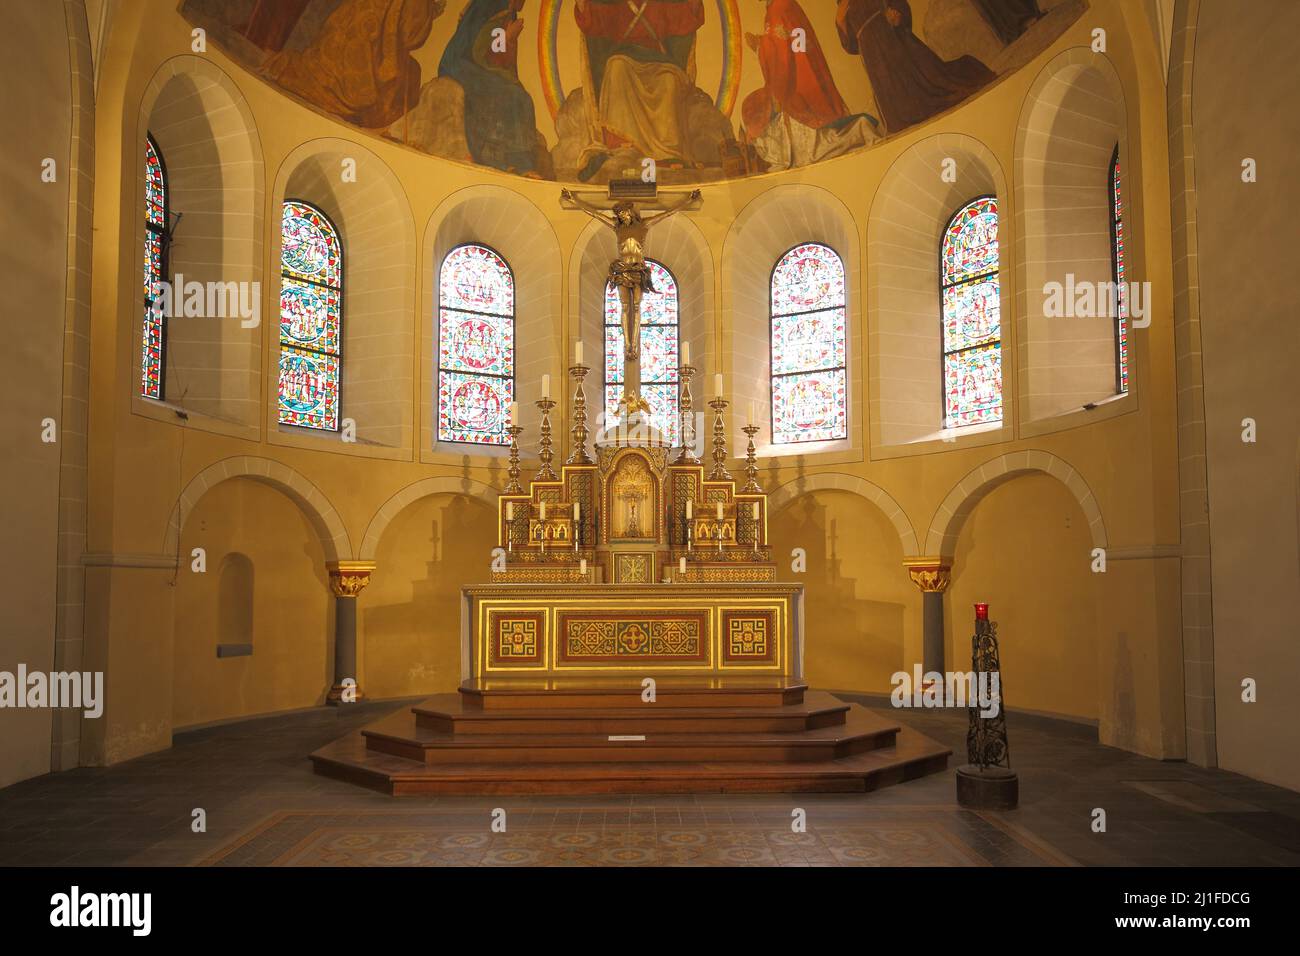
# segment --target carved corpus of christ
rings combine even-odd
[[[644,292],[656,292],[645,257],[645,245],[649,227],[688,206],[698,203],[701,198],[701,190],[693,190],[649,217],[642,216],[641,206],[656,205],[657,201],[620,200],[608,209],[590,203],[566,188],[561,193],[562,205],[582,210],[614,230],[619,254],[610,264],[607,279],[618,291],[621,304],[621,323],[624,336],[624,359],[629,362],[639,362],[640,348],[641,304]]]

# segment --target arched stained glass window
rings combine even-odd
[[[1125,280],[1125,257],[1119,148],[1117,143],[1111,160],[1109,180],[1111,224],[1113,280],[1116,288],[1116,342],[1117,392],[1124,393],[1128,392],[1127,291]]]
[[[515,289],[512,272],[503,258],[485,245],[465,244],[452,249],[442,263],[439,280],[438,369],[438,441],[480,444],[509,445],[509,406],[514,401]]]
[[[143,279],[144,311],[141,362],[141,393],[144,397],[161,400],[164,395],[165,361],[165,320],[161,308],[155,309],[154,304],[161,294],[161,284],[167,276],[168,244],[166,232],[168,211],[167,181],[165,167],[159,150],[152,136],[147,136],[145,166],[145,242]]]
[[[770,319],[772,442],[776,444],[842,439],[847,437],[846,320],[845,269],[837,253],[825,245],[809,243],[796,246],[783,255],[773,270],[770,283]]]
[[[300,200],[285,200],[282,215],[279,395],[279,423],[331,431],[339,428],[342,329],[343,255],[337,230],[327,216],[315,206]]]
[[[1000,355],[1000,327],[998,213],[996,196],[983,196],[971,200],[957,211],[944,229],[940,252],[944,427],[951,428],[1002,420],[1002,385]]]
[[[657,261],[646,259],[655,291],[644,293],[641,303],[640,361],[642,398],[649,404],[652,423],[672,445],[677,444],[680,420],[679,403],[679,294],[676,279],[669,270]],[[604,307],[605,355],[604,372],[606,428],[619,423],[617,408],[623,394],[624,374],[624,337],[621,320],[621,301],[615,286],[607,282]]]

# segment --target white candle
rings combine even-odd
[[[587,572],[587,560],[583,557],[580,561],[580,573],[585,576]]]
[[[575,365],[582,365],[584,356],[583,349],[583,343],[580,339],[575,342],[574,357],[574,361]]]
[[[678,567],[679,573],[684,575],[686,572],[686,560],[685,556],[679,557]]]
[[[754,502],[752,506],[753,517],[756,522],[759,518],[760,512],[760,507],[758,502]]]
[[[756,402],[751,399],[748,404],[748,416],[747,425],[753,425],[756,417]]]
[[[720,521],[723,517],[724,506],[722,502],[716,502],[716,518]]]
[[[545,373],[542,377],[542,399],[550,399],[550,375]]]
[[[693,501],[688,499],[686,502],[686,518],[690,520],[693,516]]]
[[[723,393],[723,377],[722,373],[715,373],[715,387],[714,389],[716,397],[722,397]]]
[[[690,355],[690,343],[688,342],[683,343],[683,365],[690,365],[691,360]]]
[[[579,521],[580,517],[580,502],[574,502],[573,507],[573,518],[575,522]]]
[[[510,425],[517,425],[519,421],[519,407],[517,402],[512,402],[510,405]]]

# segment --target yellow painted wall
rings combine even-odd
[[[6,132],[0,147],[0,167],[5,171],[0,191],[0,214],[14,238],[0,247],[0,271],[5,287],[4,315],[7,343],[0,358],[0,496],[6,502],[0,535],[0,576],[7,588],[0,636],[0,671],[14,675],[21,663],[30,671],[49,672],[55,660],[56,573],[59,520],[60,443],[43,441],[44,419],[53,420],[58,440],[63,372],[71,122],[69,53],[62,4],[26,4],[11,11],[12,19],[0,43],[0,56],[15,79],[0,86],[0,123]],[[45,709],[0,709],[0,786],[48,771],[51,764],[51,712]],[[30,38],[49,33],[58,43],[32,43]]]
[[[490,579],[490,544],[495,542],[495,508],[487,502],[462,495],[440,494],[421,499],[403,510],[387,528],[379,546],[377,560],[380,570],[361,599],[359,624],[361,668],[366,677],[365,693],[378,697],[396,697],[453,692],[460,681],[460,586]]]
[[[182,561],[175,575],[173,685],[173,724],[174,728],[321,704],[332,677],[333,653],[330,640],[333,599],[327,588],[323,551],[315,533],[297,506],[281,492],[247,478],[222,483],[202,497],[185,526],[181,544]],[[248,559],[252,573],[252,631],[237,642],[253,644],[252,655],[218,659],[215,647],[224,641],[236,642],[236,634],[222,634],[224,616],[236,611],[229,578],[222,587],[223,564],[231,554]],[[206,552],[206,572],[193,572],[192,551],[200,547]]]
[[[1055,478],[1029,474],[992,489],[967,519],[958,540],[951,585],[944,598],[949,640],[947,659],[955,669],[969,669],[975,602],[989,603],[991,620],[997,622],[1006,706],[1093,719],[1098,717],[1098,578],[1090,569],[1091,541],[1080,506]]]
[[[782,580],[796,580],[805,584],[805,675],[811,686],[888,693],[893,672],[911,669],[919,645],[920,606],[919,593],[900,570],[903,554],[897,531],[876,506],[857,495],[842,491],[818,491],[800,496],[772,518],[770,533]],[[788,574],[796,547],[806,554],[806,574]]]
[[[1212,684],[1220,766],[1300,790],[1300,700],[1292,689],[1300,670],[1300,625],[1296,616],[1300,591],[1300,406],[1295,399],[1296,370],[1300,367],[1300,341],[1294,280],[1295,210],[1300,198],[1294,171],[1300,121],[1290,106],[1300,94],[1300,71],[1282,65],[1294,61],[1293,40],[1300,28],[1300,6],[1279,0],[1252,5],[1250,20],[1242,22],[1240,8],[1222,1],[1201,3],[1194,55],[1192,112],[1197,190],[1197,238],[1205,396],[1205,422],[1209,491],[1214,637]],[[1247,156],[1257,163],[1257,182],[1242,182],[1242,163]],[[1193,674],[1198,694],[1211,693],[1209,675]],[[1259,685],[1255,702],[1243,701],[1243,680]],[[1255,421],[1255,442],[1243,442],[1243,421]]]

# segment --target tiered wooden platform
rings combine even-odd
[[[659,679],[654,703],[642,702],[640,682],[622,679],[466,682],[457,694],[440,695],[389,716],[310,755],[317,772],[396,795],[448,793],[608,793],[868,791],[945,769],[951,750],[915,732],[790,678],[700,678]]]

